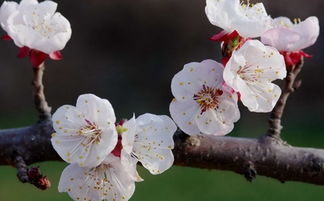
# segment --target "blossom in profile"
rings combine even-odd
[[[214,25],[223,29],[224,31],[214,36],[214,39],[223,40],[228,39],[232,32],[237,31],[240,36],[247,38],[252,38],[261,36],[269,27],[269,22],[271,18],[268,15],[262,3],[253,4],[241,4],[239,0],[206,0],[206,4],[205,11],[210,23]]]
[[[240,115],[237,103],[238,98],[236,93],[232,93],[224,84],[223,75],[223,65],[213,60],[205,60],[199,63],[193,62],[185,65],[183,69],[174,76],[172,80],[171,87],[172,93],[175,97],[170,105],[170,110],[171,116],[181,130],[190,135],[206,134],[213,135],[224,135],[229,133],[234,127],[234,122],[238,121]]]
[[[233,52],[232,56],[225,67],[224,74],[223,76],[226,84],[240,94],[240,98],[243,104],[252,112],[270,112],[273,108],[281,95],[281,91],[280,87],[272,83],[273,80],[285,78],[287,73],[284,58],[275,48],[263,45],[259,40],[249,40],[239,49]]]
[[[29,56],[34,67],[38,67],[42,63],[49,57],[52,59],[57,60],[62,58],[61,54],[59,51],[63,49],[70,38],[72,33],[70,23],[66,18],[56,11],[57,7],[57,3],[50,1],[44,1],[40,3],[36,0],[22,0],[19,4],[12,1],[5,1],[0,8],[0,23],[2,27],[8,34],[4,39],[12,39],[14,42],[20,49],[18,57],[24,57]]]
[[[301,21],[296,19],[294,24],[288,17],[280,17],[272,19],[272,28],[270,29],[261,36],[261,40],[264,44],[269,45],[277,49],[285,56],[286,64],[290,66],[294,65],[298,63],[302,57],[308,57],[311,56],[302,51],[304,49],[314,44],[319,36],[319,31],[320,31],[318,18],[314,16],[306,18],[308,19]]]
[[[134,117],[123,124],[123,128],[126,130],[122,134],[122,141],[121,139],[123,150],[122,148],[121,156],[122,162],[126,162],[128,164],[132,164],[132,161],[136,160],[140,162],[147,169],[153,174],[159,174],[170,168],[172,166],[174,159],[172,151],[171,151],[174,147],[173,136],[177,128],[175,124],[169,116],[163,115],[156,115],[147,113],[142,115],[135,119]],[[136,174],[132,173],[134,174],[136,179]]]
[[[92,94],[84,94],[79,97],[75,106],[67,105],[61,106],[53,115],[53,126],[56,132],[52,136],[52,144],[54,148],[61,157],[64,160],[69,163],[77,163],[81,166],[90,167],[97,167],[113,150],[117,143],[117,132],[115,126],[115,120],[116,120],[113,108],[108,100],[100,98]]]
[[[125,168],[121,163],[121,159],[111,154],[109,154],[101,164],[96,167],[91,168],[89,167],[81,167],[76,164],[71,164],[65,168],[61,176],[58,188],[60,192],[67,192],[71,198],[76,201],[80,201],[82,200],[87,201],[91,200],[92,201],[127,201],[133,194],[135,190],[135,182],[130,176]]]

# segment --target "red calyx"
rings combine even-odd
[[[30,53],[29,57],[33,67],[36,68],[46,60],[48,56],[49,55],[40,51],[34,50],[30,50],[29,55]]]
[[[225,67],[230,58],[228,57],[223,57],[221,61],[221,62],[224,66]]]
[[[119,157],[121,156],[122,144],[121,142],[122,138],[121,136],[118,136],[118,141],[113,151],[111,152],[114,156]]]
[[[47,54],[43,52],[36,50],[28,48],[30,47],[23,46],[25,47],[21,47],[17,56],[19,58],[29,57],[32,63],[32,66],[35,68],[39,67],[48,57],[54,60],[61,60],[62,58],[60,51],[57,51],[50,54]]]
[[[1,40],[12,40],[12,38],[8,35],[3,35],[2,37],[1,35]]]
[[[230,33],[225,32],[227,31],[221,31],[220,33],[216,34],[211,37],[210,36],[210,40],[220,42],[225,42],[225,43],[229,42],[236,37],[240,35],[239,34],[236,30]]]
[[[232,54],[232,52],[241,47],[249,38],[245,38],[240,36],[239,34],[236,30],[232,31],[234,32],[228,33],[224,31],[214,35],[210,38],[210,40],[219,42],[223,42],[222,45],[222,54],[223,58],[222,59],[222,64],[225,66],[230,58]]]
[[[127,121],[123,119],[121,120],[120,121],[115,123],[115,126],[123,126],[123,124]]]
[[[287,52],[289,51],[282,51],[280,52],[284,57],[287,68],[290,68],[301,62],[301,59],[304,57],[308,58],[312,57],[312,56],[308,54],[303,51]]]

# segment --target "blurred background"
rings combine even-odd
[[[174,74],[182,69],[183,65],[190,62],[211,59],[220,60],[220,49],[218,43],[211,42],[207,39],[220,30],[209,23],[204,12],[205,0],[198,0],[57,0],[59,4],[58,9],[71,23],[73,32],[71,40],[62,52],[64,57],[62,61],[46,61],[45,90],[49,104],[53,107],[53,111],[63,104],[74,104],[79,95],[85,93],[93,93],[103,98],[108,98],[114,107],[118,119],[131,117],[133,113],[139,115],[148,112],[158,114],[169,114],[168,108],[171,98],[170,83]],[[190,168],[173,167],[164,174],[157,176],[150,176],[147,172],[140,169],[145,181],[137,184],[137,189],[131,201],[227,201],[246,200],[255,201],[290,200],[299,201],[324,199],[324,187],[292,182],[282,184],[275,180],[259,177],[252,183],[247,182],[242,176],[227,172],[214,170],[210,171]],[[302,73],[303,83],[300,89],[290,97],[283,121],[284,126],[283,138],[293,145],[324,148],[323,118],[324,112],[323,68],[324,58],[323,34],[320,36],[316,44],[305,51],[314,57],[307,59]],[[11,42],[0,40],[0,128],[20,127],[34,123],[36,119],[31,90],[32,70],[28,59],[16,59],[18,48]],[[68,196],[57,192],[57,185],[60,174],[66,164],[62,162],[48,162],[40,164],[44,174],[48,175],[53,186],[50,190],[42,192],[27,184],[22,184],[15,178],[15,169],[10,167],[0,167],[0,201],[66,201],[71,200]],[[324,0],[285,0],[277,1],[263,0],[267,10],[272,17],[285,16],[304,19],[309,16],[314,15],[320,19],[320,23],[324,24]],[[241,106],[241,118],[230,136],[254,137],[266,132],[268,114],[249,113],[245,108]]]

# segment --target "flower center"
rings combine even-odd
[[[241,79],[247,82],[251,82],[253,83],[258,81],[261,77],[261,76],[264,72],[264,70],[257,67],[257,68],[253,70],[250,65],[245,65],[247,66],[240,66],[240,68],[237,72],[237,73]]]
[[[89,179],[93,181],[93,188],[99,192],[104,196],[107,196],[109,191],[105,190],[107,187],[107,186],[111,186],[111,184],[108,177],[107,172],[108,168],[109,169],[114,167],[110,164],[104,164],[104,163],[94,168],[90,169],[90,171],[84,173],[87,177]]]
[[[86,137],[87,141],[83,144],[87,144],[85,145],[93,143],[99,144],[100,143],[102,131],[100,130],[96,124],[86,119],[85,118],[86,125],[78,130],[77,132],[79,136],[80,136]]]
[[[193,96],[193,98],[200,106],[201,110],[201,114],[207,110],[210,109],[214,109],[218,107],[219,101],[218,97],[222,95],[223,93],[223,91],[219,89],[215,89],[211,87],[204,85],[203,84],[203,89]]]
[[[53,36],[57,31],[55,24],[51,23],[51,15],[44,15],[40,14],[36,7],[35,7],[30,16],[25,15],[27,16],[24,17],[29,18],[28,22],[27,20],[25,21],[26,25],[36,31],[44,37],[49,38]]]

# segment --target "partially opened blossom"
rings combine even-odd
[[[40,3],[36,0],[22,0],[19,5],[15,2],[4,2],[0,9],[0,22],[3,29],[7,32],[8,36],[7,38],[11,38],[17,46],[21,48],[19,55],[19,57],[29,56],[34,67],[39,66],[48,57],[56,60],[61,58],[61,55],[59,51],[63,49],[71,36],[71,27],[69,22],[66,18],[56,11],[57,5],[54,1],[45,1]]]
[[[237,121],[240,117],[240,115],[237,104],[237,97],[236,93],[232,93],[224,87],[223,72],[223,65],[212,60],[205,60],[200,63],[194,62],[185,65],[183,69],[175,75],[172,80],[171,87],[172,92],[175,98],[170,105],[170,114],[181,130],[190,135],[197,135],[201,133],[213,135],[224,135],[229,133],[234,127],[233,123]]]
[[[241,4],[239,0],[206,0],[206,4],[205,11],[208,18],[211,23],[212,24],[219,27],[225,30],[216,37],[221,38],[228,34],[229,34],[236,30],[240,36],[248,38],[252,38],[261,36],[261,34],[267,30],[269,26],[269,22],[270,18],[267,13],[262,3],[258,3],[254,5],[249,5]]]
[[[92,167],[97,167],[115,147],[117,143],[117,134],[115,126],[115,115],[112,107],[108,100],[100,98],[92,94],[84,94],[79,97],[75,106],[67,105],[61,106],[53,115],[53,126],[56,132],[52,136],[52,144],[54,148],[61,157],[61,158],[70,163],[77,163],[81,166]]]
[[[71,198],[77,201],[127,201],[133,194],[135,190],[135,182],[129,175],[127,171],[121,163],[121,159],[110,154],[101,164],[96,167],[91,168],[85,167],[81,167],[76,164],[71,164],[65,168],[61,176],[58,189],[59,189],[59,192],[67,192]]]
[[[308,55],[302,51],[304,49],[314,44],[319,36],[319,22],[317,17],[312,16],[301,22],[292,23],[290,19],[286,17],[279,17],[272,20],[272,28],[266,32],[261,36],[261,41],[265,44],[269,45],[278,49],[285,57],[287,65],[294,65],[298,63],[302,57],[308,57]]]
[[[280,87],[272,83],[273,80],[286,78],[286,69],[283,56],[273,47],[266,46],[257,40],[249,40],[238,50],[233,52],[233,54],[226,66],[224,72],[224,79],[227,85],[235,90],[235,91],[240,93],[241,100],[245,106],[249,108],[250,111],[255,112],[270,112],[278,100],[281,93]]]
[[[265,44],[274,47],[280,51],[291,51],[289,52],[298,51],[307,48],[315,43],[319,35],[319,22],[317,17],[312,16],[301,22],[297,23],[292,23],[290,19],[286,17],[279,17],[274,19],[272,24],[273,28],[264,33],[261,37],[261,41]]]
[[[141,164],[153,174],[159,174],[170,168],[172,166],[174,159],[171,149],[173,149],[174,145],[173,136],[177,128],[172,119],[167,116],[163,115],[156,115],[147,113],[142,115],[135,119],[135,117],[124,123],[123,128],[127,129],[122,134],[122,144],[123,148],[121,154],[122,161],[124,161],[128,164],[132,164],[132,161],[137,160],[141,162]]]

